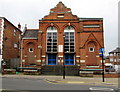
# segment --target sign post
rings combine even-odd
[[[104,83],[104,54],[103,56],[104,52],[104,48],[100,48],[99,51],[99,56],[103,57],[102,58],[102,80]]]
[[[64,47],[63,49],[63,79],[65,79],[65,66],[64,53]],[[63,36],[63,40],[65,41],[65,33]],[[65,42],[64,41],[64,43],[65,43]]]

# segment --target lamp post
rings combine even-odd
[[[102,73],[103,83],[104,81],[104,56],[102,51]]]
[[[65,79],[65,68],[64,55],[64,47],[63,49],[63,79]],[[65,34],[63,34],[63,39],[65,42]]]

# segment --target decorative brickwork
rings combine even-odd
[[[49,15],[47,15],[39,21],[39,27],[38,32],[36,38],[31,38],[31,36],[28,38],[25,36],[28,30],[28,28],[25,32],[23,38],[23,48],[22,59],[24,60],[23,65],[24,66],[28,64],[30,64],[29,65],[33,63],[38,67],[46,65],[63,65],[63,61],[67,66],[72,65],[76,65],[80,67],[78,68],[85,69],[93,68],[96,69],[101,69],[101,57],[99,57],[99,49],[104,47],[103,27],[103,19],[101,18],[80,18],[77,16],[72,14],[71,9],[66,7],[62,2],[59,2],[56,7],[52,8],[50,11]],[[34,49],[33,52],[29,52],[30,47]],[[33,34],[37,31],[33,30]],[[57,52],[55,49],[57,48]],[[29,44],[30,42],[31,44],[31,45]]]

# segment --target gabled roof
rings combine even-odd
[[[71,9],[66,7],[61,1],[55,6],[57,7],[52,8],[51,11],[55,13],[64,13],[71,12]]]
[[[2,19],[8,22],[9,23],[20,32],[22,33],[22,31],[13,24],[6,18],[4,17],[0,17],[0,19]]]
[[[97,20],[103,20],[103,18],[80,18],[79,20],[81,21],[92,20],[92,21]]]
[[[109,54],[116,53],[120,53],[120,47],[119,47],[114,50],[110,52],[109,53]]]
[[[96,41],[99,45],[101,48],[102,46],[97,39],[93,33],[89,34],[89,35],[85,42],[84,43],[81,48],[85,46],[86,43],[90,40]]]
[[[63,19],[66,20],[70,19],[79,20],[79,18],[75,15],[73,15],[70,8],[68,8],[60,1],[54,8],[50,9],[50,11],[49,15],[43,16],[45,17],[41,19],[44,20],[59,20]]]
[[[22,38],[25,39],[37,39],[38,37],[38,29],[26,29],[24,33]]]

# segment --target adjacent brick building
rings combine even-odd
[[[22,61],[21,66],[24,67],[36,67],[41,68],[45,66],[53,66],[51,67],[63,65],[63,63],[67,66],[65,67],[72,66],[77,66],[81,69],[101,69],[101,57],[99,57],[99,50],[100,48],[104,48],[103,26],[103,18],[80,18],[77,16],[72,14],[72,13],[71,9],[66,7],[62,2],[59,2],[55,7],[51,9],[49,15],[46,16],[40,20],[39,21],[39,28],[37,29],[26,29],[23,35],[22,42],[22,57],[21,55]]]
[[[5,61],[6,63],[6,68],[10,68],[11,67],[13,63],[12,62],[16,63],[18,60],[19,58],[20,60],[20,46],[21,34],[22,32],[20,30],[20,25],[19,23],[19,28],[15,27],[12,23],[5,18],[4,17],[0,17],[0,59],[1,59],[0,61]]]
[[[110,63],[114,65],[120,65],[120,47],[117,47],[117,48],[109,52],[109,56],[107,56],[106,63]]]

